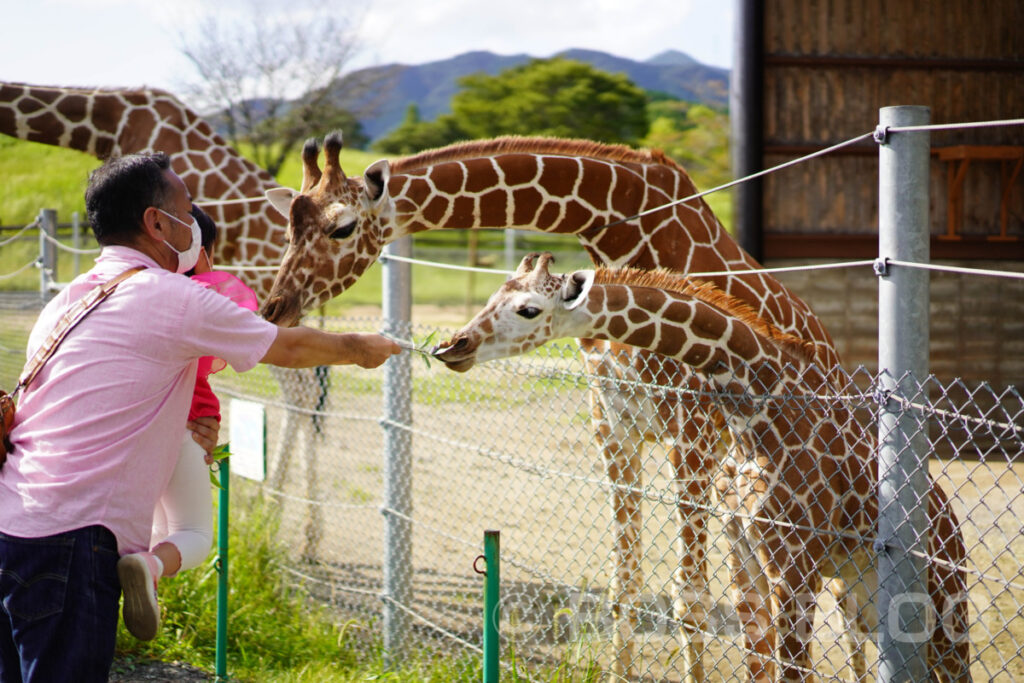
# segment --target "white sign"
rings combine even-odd
[[[263,481],[266,476],[266,424],[265,409],[262,404],[240,399],[231,399],[229,416],[230,424],[229,448],[230,452],[230,469],[232,473],[258,481]]]

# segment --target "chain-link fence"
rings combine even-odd
[[[636,462],[636,479],[611,481],[591,421],[587,394],[596,387],[608,391],[608,378],[589,375],[573,343],[554,343],[527,357],[487,363],[459,376],[438,364],[412,360],[412,421],[403,427],[411,436],[411,600],[399,608],[408,618],[409,645],[443,654],[478,657],[482,634],[481,578],[472,570],[486,528],[502,531],[501,660],[538,680],[550,680],[557,673],[620,670],[621,675],[647,680],[683,680],[693,663],[684,646],[694,640],[706,680],[744,680],[757,661],[779,670],[793,663],[778,646],[767,653],[751,634],[751,618],[733,589],[736,565],[751,535],[730,531],[729,524],[795,530],[768,507],[747,516],[714,487],[743,460],[728,450],[704,476],[679,481],[680,465],[672,447],[678,428],[660,417],[633,427],[649,441],[622,458]],[[1018,558],[1024,550],[1024,401],[1016,388],[941,382],[931,378],[907,407],[928,435],[930,485],[943,490],[962,533],[967,559],[958,557],[954,543],[924,545],[919,554],[931,569],[966,581],[966,599],[948,590],[928,617],[954,635],[950,648],[964,642],[954,628],[956,604],[967,608],[969,670],[978,680],[1015,680],[1024,675],[1024,583]],[[279,500],[282,536],[295,551],[285,570],[344,613],[377,621],[383,613],[386,567],[381,373],[334,367],[330,372],[320,434],[315,437],[306,412],[296,415],[307,438],[280,443],[285,410],[274,378],[260,371],[218,379],[218,393],[268,402],[270,474],[261,489]],[[797,529],[802,548],[823,544],[828,558],[806,571],[804,586],[813,586],[815,570],[826,580],[798,601],[810,658],[806,667],[824,679],[854,680],[857,670],[872,672],[877,655],[873,625],[857,624],[856,615],[870,617],[877,585],[871,575],[879,538],[856,515],[876,511],[875,491],[854,487],[855,467],[825,484],[810,462],[791,462],[790,483],[775,492],[805,496],[805,507],[836,505],[842,518],[816,528]],[[839,409],[851,413],[845,428],[855,441],[827,448],[842,470],[842,454],[863,446],[872,454],[880,396],[877,378],[861,369],[830,395],[795,393],[774,395],[796,430],[807,416],[818,430]],[[696,594],[681,583],[680,525],[693,517],[706,518],[706,587]],[[622,380],[611,390],[649,416],[679,389]],[[765,398],[700,389],[700,402],[726,412]],[[622,497],[637,501],[638,537],[622,549]],[[377,330],[382,320],[330,320],[331,329]],[[779,596],[777,575],[748,577],[771,595]],[[624,577],[636,594],[625,591],[617,567],[625,555],[639,560]],[[298,391],[318,395],[322,384],[309,374]],[[686,605],[700,604],[707,615],[696,620]],[[850,561],[836,561],[837,543]],[[785,640],[769,627],[763,637]],[[863,651],[864,669],[850,652]],[[436,330],[417,329],[414,340]],[[854,461],[871,471],[872,461]]]
[[[704,680],[746,680],[752,661],[783,667],[790,661],[778,648],[759,660],[748,617],[734,590],[729,560],[739,546],[727,527],[737,520],[736,508],[711,485],[734,460],[724,456],[697,488],[679,481],[679,463],[671,446],[677,429],[659,419],[635,425],[651,439],[631,454],[640,476],[629,482],[610,480],[591,418],[588,394],[609,381],[588,373],[574,342],[551,343],[527,357],[485,363],[462,376],[414,355],[411,372],[412,421],[404,426],[411,438],[411,600],[397,606],[408,622],[405,648],[463,661],[468,673],[478,666],[482,634],[482,579],[472,569],[486,528],[502,533],[501,661],[532,680],[581,679],[624,666],[623,676],[643,680],[684,680],[693,663],[684,646],[696,641]],[[281,570],[346,616],[382,627],[386,571],[382,373],[337,366],[324,375],[310,372],[274,376],[263,367],[241,376],[225,371],[214,378],[223,400],[237,397],[264,402],[268,417],[269,478],[257,487],[278,502],[281,540],[293,551]],[[973,679],[1013,681],[1024,677],[1024,580],[1019,559],[1024,553],[1024,402],[1018,388],[929,379],[906,406],[928,436],[930,481],[948,496],[967,554],[961,562],[933,548],[920,554],[932,569],[956,565],[966,583],[966,599],[951,594],[929,617],[959,639],[950,606],[966,606],[968,656]],[[799,604],[803,615],[814,614],[802,633],[810,654],[808,668],[823,679],[856,680],[860,650],[869,676],[878,658],[875,633],[852,618],[856,609],[869,611],[875,588],[828,580]],[[876,375],[861,369],[830,395],[780,394],[774,398],[792,407],[839,400],[857,425],[858,443],[873,443],[880,397]],[[690,594],[677,582],[684,557],[679,539],[682,520],[706,516],[706,587]],[[640,560],[629,580],[637,592],[626,605],[616,570],[621,523],[612,502],[625,494],[638,502],[638,536],[628,554]],[[10,380],[23,363],[24,336],[38,312],[29,302],[5,307],[1,373]],[[862,547],[849,561],[859,572],[876,561],[875,534],[811,528],[809,538],[828,543],[841,539]],[[613,389],[649,414],[679,389],[622,380]],[[752,397],[706,391],[700,398],[726,412]],[[381,330],[380,319],[331,319],[330,330]],[[284,431],[288,411],[281,388],[309,399],[292,413],[296,430]],[[704,607],[701,620],[683,613],[681,598]],[[412,330],[415,341],[446,332],[422,325]],[[821,566],[823,576],[842,575],[844,567]]]

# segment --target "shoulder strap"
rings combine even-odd
[[[109,281],[97,286],[77,301],[68,309],[48,336],[24,371],[15,392],[28,386],[68,333],[98,305],[112,293],[120,283],[146,267],[138,266],[125,271]]]

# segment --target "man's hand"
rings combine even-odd
[[[345,336],[353,349],[353,357],[352,362],[364,368],[372,369],[381,365],[393,355],[401,353],[402,349],[393,341],[378,334],[368,333],[350,333]]]
[[[330,333],[302,326],[288,328],[279,328],[276,339],[260,362],[288,368],[301,368],[322,365],[335,365],[354,364],[366,368],[377,368],[393,355],[401,353],[402,349],[388,338],[372,333]]]
[[[212,452],[216,447],[218,442],[220,423],[215,417],[200,417],[193,421],[188,421],[187,428],[192,431],[192,439],[201,446],[206,453],[205,460],[208,465],[213,463]]]

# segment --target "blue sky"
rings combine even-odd
[[[363,46],[352,63],[353,67],[390,63],[418,64],[450,57],[469,50],[489,50],[501,54],[525,53],[544,58],[567,48],[595,49],[641,61],[669,49],[680,50],[709,65],[732,66],[733,0],[575,0],[375,0],[369,3],[346,0],[325,0],[340,11],[349,6],[366,8],[360,32]],[[127,0],[0,0],[0,11],[5,29],[0,45],[0,80],[53,85],[131,87],[150,85],[175,91],[181,83],[197,79],[194,70],[179,53],[179,27],[187,25],[183,18],[203,6],[227,12],[252,0],[177,0],[171,3]],[[297,2],[276,2],[267,7],[295,7]]]

